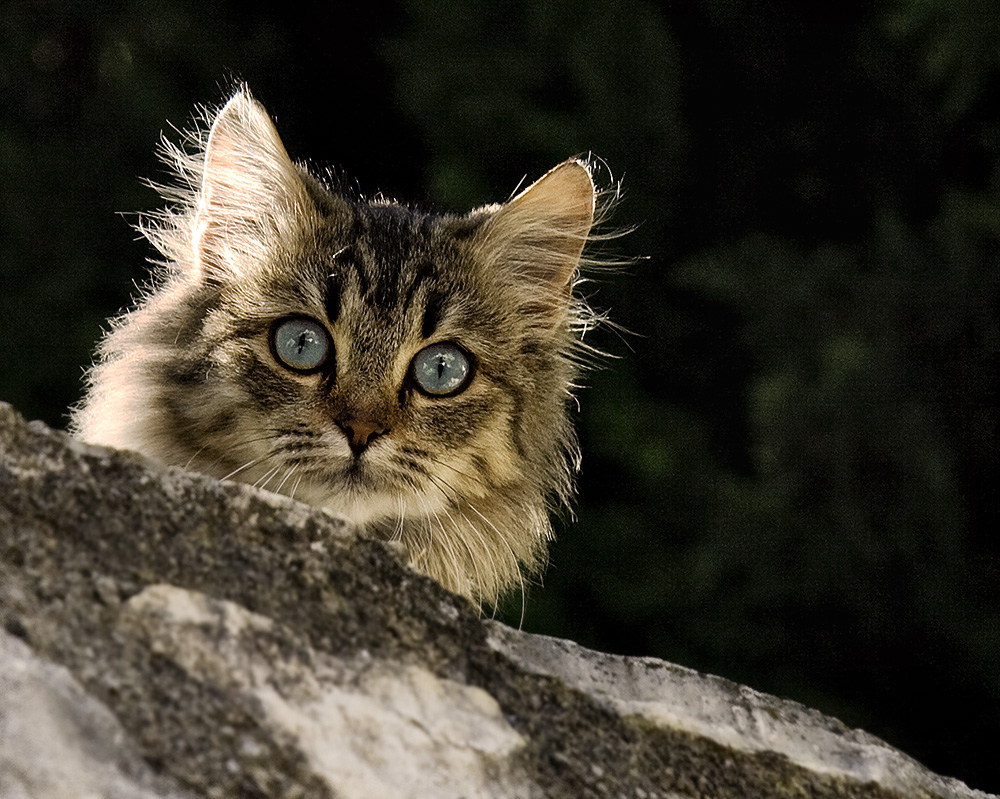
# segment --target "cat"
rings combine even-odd
[[[574,291],[597,214],[604,207],[586,162],[570,158],[507,202],[459,215],[429,213],[384,199],[366,200],[292,162],[266,110],[241,86],[219,112],[206,115],[208,132],[188,134],[188,147],[164,143],[164,156],[178,176],[178,186],[158,188],[171,205],[140,223],[139,228],[163,256],[136,307],[111,323],[88,373],[83,399],[71,412],[71,431],[84,441],[141,452],[163,462],[282,493],[350,518],[364,535],[402,542],[411,566],[475,602],[492,604],[541,569],[552,532],[550,512],[570,502],[580,453],[568,409],[587,348],[581,336],[597,317]]]

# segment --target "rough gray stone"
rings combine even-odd
[[[884,743],[806,708],[652,659],[614,657],[483,621],[469,603],[400,565],[388,546],[356,537],[346,522],[284,498],[154,464],[136,455],[87,446],[37,424],[27,425],[9,406],[0,405],[0,621],[7,632],[0,641],[0,799],[31,797],[436,797],[718,797],[875,797],[887,799],[989,799],[957,782],[936,776]]]
[[[90,796],[105,799],[184,799],[191,796],[170,781],[156,776],[131,745],[124,730],[108,709],[88,695],[66,669],[36,657],[24,642],[0,630],[0,799],[27,799],[32,796],[53,799],[85,799]]]

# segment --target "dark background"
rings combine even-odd
[[[633,334],[598,333],[592,340],[613,354],[581,394],[584,452],[578,523],[563,526],[542,586],[531,590],[524,627],[614,652],[655,655],[806,703],[879,735],[942,773],[1000,793],[1000,561],[997,502],[1000,252],[1000,5],[969,0],[910,0],[839,4],[837,20],[818,23],[813,3],[737,0],[466,3],[450,0],[315,4],[310,12],[285,3],[220,0],[86,3],[0,1],[0,396],[28,415],[61,427],[104,320],[126,304],[151,252],[119,213],[153,209],[160,200],[139,178],[166,179],[152,151],[161,131],[188,125],[197,102],[217,103],[242,79],[271,110],[293,156],[339,167],[365,190],[457,210],[507,197],[525,175],[532,179],[571,154],[596,153],[625,187],[616,222],[636,230],[613,245],[613,253],[640,260],[591,284],[593,301]],[[521,601],[516,596],[503,617],[517,625]]]

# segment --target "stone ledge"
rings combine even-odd
[[[931,773],[880,741],[798,705],[652,659],[609,656],[483,621],[467,602],[399,564],[388,546],[358,538],[345,521],[287,499],[152,463],[136,455],[87,446],[21,417],[0,403],[0,621],[6,630],[0,653],[0,799],[102,797],[518,797],[876,797],[888,799],[988,799],[987,795]]]

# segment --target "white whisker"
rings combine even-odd
[[[267,485],[273,478],[281,468],[279,463],[263,474],[253,485],[254,488],[265,489]]]
[[[209,446],[205,444],[198,449],[188,460],[185,464],[183,468],[186,470],[190,469],[191,465],[200,454]]]
[[[404,504],[402,494],[397,497],[397,504],[399,509],[397,515],[397,522],[389,539],[390,541],[395,540],[401,541],[404,527]]]
[[[507,549],[511,557],[519,581],[521,594],[521,616],[519,624],[519,629],[523,626],[526,609],[526,589],[522,572],[517,558],[507,539],[495,525],[469,501],[468,507],[482,519],[489,527],[493,529],[497,536],[503,543]]]
[[[262,460],[262,458],[256,458],[249,461],[242,466],[234,470],[220,479],[224,481],[232,478],[236,475],[253,466]]]
[[[480,556],[485,556],[493,574],[493,587],[501,583],[491,548],[480,530],[462,512],[462,518],[467,524],[463,527],[459,527],[449,513],[445,510],[459,538],[467,550],[476,576],[476,584],[481,591],[486,585],[479,570],[479,562]],[[457,502],[457,491],[444,479],[434,475],[429,475],[430,480],[436,484],[451,502]],[[474,532],[481,544],[481,552],[479,557],[473,550],[469,542],[460,534],[467,530]],[[493,601],[494,613],[496,608],[496,601]]]
[[[296,472],[300,465],[299,463],[295,463],[287,470],[285,475],[279,483],[277,487],[274,489],[275,493],[281,493],[281,490],[284,485],[295,472]]]
[[[462,534],[466,531],[457,524],[446,508],[443,511],[448,518],[455,533],[454,539],[463,545],[468,553],[468,560],[471,562],[475,576],[475,586],[484,586],[481,574],[480,574],[477,554],[474,552],[466,536]],[[482,609],[480,605],[480,613],[482,613]],[[467,520],[463,515],[463,519]]]

